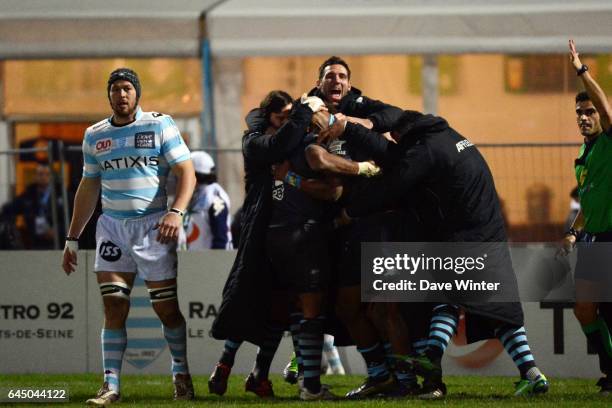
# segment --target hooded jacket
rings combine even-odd
[[[265,238],[272,209],[272,182],[271,165],[283,161],[300,144],[312,117],[312,112],[307,105],[295,104],[288,121],[273,135],[265,134],[266,123],[260,110],[255,108],[246,117],[248,129],[243,136],[242,147],[244,161],[246,194],[242,209],[242,222],[240,230],[240,239],[236,257],[223,290],[222,302],[217,316],[212,325],[211,334],[216,339],[236,339],[245,340],[257,345],[262,345],[265,337],[265,328],[270,308],[269,283],[272,278],[268,259],[266,255]]]

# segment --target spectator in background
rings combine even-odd
[[[49,166],[45,164],[39,164],[36,169],[35,181],[26,187],[25,191],[11,202],[4,205],[2,209],[2,218],[15,220],[15,216],[22,215],[25,222],[25,229],[23,232],[24,249],[54,249],[54,235],[55,231],[53,227],[51,183],[51,170]],[[57,204],[59,236],[64,237],[63,218],[63,203],[58,196]]]
[[[215,164],[212,158],[208,153],[202,151],[192,152],[191,158],[193,162],[197,181],[196,187],[190,203],[188,207],[184,221],[185,237],[187,250],[220,249],[232,249],[232,236],[230,228],[230,202],[229,197],[222,187],[217,183]]]

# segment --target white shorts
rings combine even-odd
[[[153,229],[165,212],[159,212],[147,216],[130,219],[118,219],[102,214],[97,221],[96,236],[96,255],[94,267],[94,272],[122,272],[137,273],[143,280],[152,281],[158,281],[176,278],[177,274],[177,264],[176,241],[166,244],[162,244],[157,241],[158,229]]]

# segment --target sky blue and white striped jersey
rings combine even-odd
[[[113,126],[110,118],[101,121],[88,128],[85,133],[82,150],[84,158],[83,177],[101,177],[102,208],[104,213],[115,218],[133,218],[167,210],[166,181],[171,166],[182,161],[190,159],[190,153],[182,138],[178,129],[170,116],[153,112],[144,112],[138,107],[135,122],[122,126]]]

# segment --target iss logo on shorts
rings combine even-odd
[[[105,241],[101,243],[99,250],[99,254],[104,261],[110,262],[114,262],[120,259],[122,254],[121,249],[116,245],[110,241]]]
[[[148,148],[152,149],[155,148],[155,136],[154,132],[140,132],[135,134],[135,148]]]

